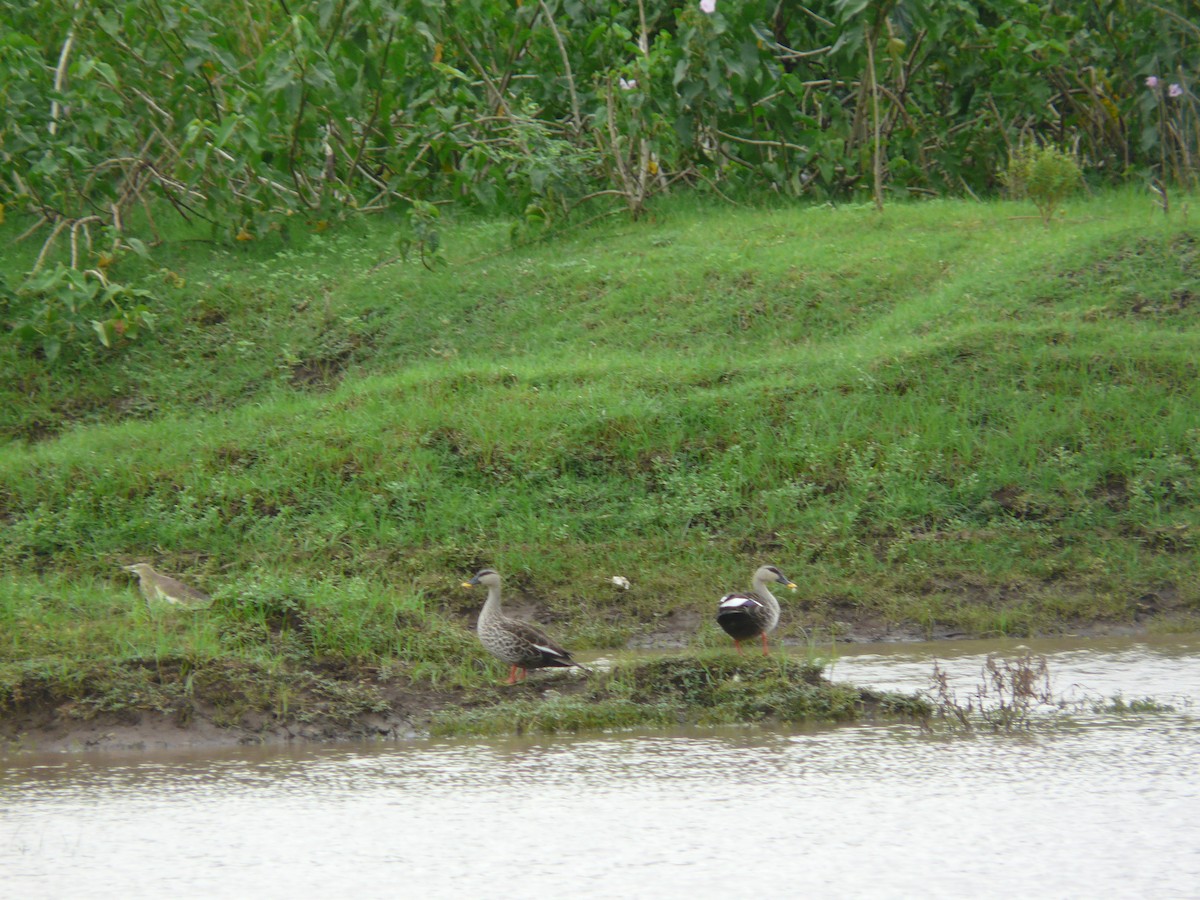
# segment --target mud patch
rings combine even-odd
[[[198,666],[182,661],[136,661],[99,666],[68,675],[32,674],[0,687],[0,749],[29,750],[158,749],[276,743],[299,740],[405,739],[424,734],[431,716],[444,706],[461,702],[462,691],[430,688],[403,678],[384,678],[373,668],[346,665],[291,671],[272,670],[242,662],[213,662]]]

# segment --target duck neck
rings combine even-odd
[[[482,609],[479,617],[480,621],[486,621],[501,614],[501,593],[499,585],[488,586],[487,599]]]
[[[759,597],[763,599],[771,615],[772,620],[776,621],[780,614],[781,609],[778,601],[767,586],[767,582],[761,579],[756,579],[754,583],[755,592]]]

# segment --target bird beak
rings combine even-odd
[[[135,568],[132,566],[122,566],[122,569],[126,571],[132,572],[136,572]]]
[[[794,591],[797,589],[797,585],[795,583],[789,582],[788,582],[786,586],[791,590]]]
[[[466,588],[470,588],[473,587],[473,582],[462,582],[462,587]]]

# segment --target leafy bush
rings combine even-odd
[[[11,291],[0,276],[0,316],[8,323],[13,334],[24,344],[40,351],[47,361],[55,361],[65,348],[73,348],[93,333],[105,347],[111,348],[123,341],[135,340],[143,329],[153,327],[153,317],[146,303],[151,298],[148,291],[110,282],[101,271],[70,268],[61,264],[32,276]]]
[[[1011,156],[1005,178],[1006,184],[1014,194],[1032,199],[1044,223],[1049,223],[1064,199],[1081,185],[1082,173],[1074,156],[1056,147],[1027,144]]]

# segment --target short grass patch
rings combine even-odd
[[[610,672],[594,675],[582,684],[548,689],[549,697],[526,696],[511,700],[500,698],[469,707],[443,710],[431,721],[431,732],[436,735],[551,733],[692,725],[702,726],[753,723],[849,722],[865,718],[920,719],[931,713],[931,707],[919,697],[869,691],[825,680],[820,663],[796,661],[782,656],[758,659],[723,653],[705,653],[623,663]]]

